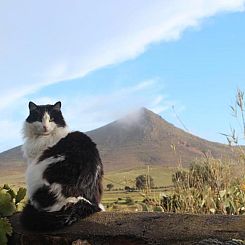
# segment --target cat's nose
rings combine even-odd
[[[47,130],[47,126],[44,126],[43,124],[43,128],[45,132],[49,131]]]

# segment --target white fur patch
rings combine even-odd
[[[64,160],[65,158],[64,156],[60,156],[56,158],[52,157],[46,159],[42,161],[37,163],[38,162],[34,161],[28,165],[25,176],[26,177],[27,191],[28,196],[31,201],[32,201],[32,197],[36,190],[44,185],[49,185],[45,179],[43,179],[43,174],[46,168],[51,164],[59,162]]]
[[[93,204],[87,199],[83,197],[79,196],[80,197],[77,197],[78,202],[80,200],[82,200],[90,204],[91,205]]]

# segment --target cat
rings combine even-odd
[[[94,142],[85,134],[78,131],[70,132],[63,117],[61,110],[61,102],[58,102],[53,105],[37,105],[33,102],[29,102],[29,115],[24,123],[23,130],[24,143],[22,147],[23,155],[28,164],[26,172],[26,179],[28,202],[21,214],[20,221],[25,228],[31,230],[55,230],[71,224],[75,222],[80,218],[86,217],[96,212],[103,211],[104,209],[101,203],[102,193],[102,187],[103,167],[99,153]]]

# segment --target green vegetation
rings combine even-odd
[[[107,184],[111,183],[114,185],[113,189],[116,190],[124,190],[125,186],[131,187],[135,187],[135,180],[137,176],[142,175],[146,175],[148,170],[146,166],[144,167],[140,167],[127,170],[123,170],[107,172],[106,171],[103,183],[105,187]],[[172,174],[175,172],[176,168],[172,167],[154,166],[150,166],[150,174],[154,180],[154,186],[159,187],[167,186],[172,185]]]
[[[160,187],[161,188],[141,189],[131,188],[131,191],[121,189],[116,191],[106,191],[104,195],[103,202],[109,211],[148,211],[205,214],[229,214],[236,215],[245,213],[245,178],[240,176],[245,176],[245,162],[238,164],[222,162],[222,161],[208,157],[207,157],[192,163],[188,169],[177,169],[172,175],[173,187],[166,188]]]
[[[0,244],[3,245],[7,244],[7,237],[12,235],[12,228],[10,223],[7,217],[11,216],[11,215],[17,211],[21,211],[24,205],[24,200],[26,193],[26,189],[21,187],[16,191],[15,191],[7,185],[6,184],[2,187],[0,187]]]
[[[145,211],[145,204],[142,202],[147,198],[159,200],[163,191],[167,191],[171,188],[172,182],[172,175],[174,172],[174,168],[170,168],[157,166],[155,167],[147,166],[142,168],[127,170],[123,170],[116,172],[111,172],[105,175],[104,184],[107,188],[104,192],[102,203],[105,205],[108,211]],[[112,182],[114,186],[113,189],[109,191],[108,186],[106,186]],[[141,184],[139,186],[139,179]]]
[[[184,170],[179,170],[173,175],[174,189],[170,194],[166,194],[162,196],[161,205],[165,211],[182,213],[217,214],[243,214],[245,211],[245,193],[244,178],[236,178],[233,171],[235,166],[210,158],[206,158],[191,165],[188,171]],[[244,165],[239,166],[244,169]]]

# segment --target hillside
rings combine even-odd
[[[185,166],[189,164],[196,158],[204,156],[204,153],[211,155],[216,158],[232,158],[233,154],[230,147],[225,145],[208,141],[195,136],[184,131],[167,122],[158,115],[145,108],[141,108],[140,110],[125,117],[95,130],[86,133],[97,143],[106,170],[113,171],[111,170],[131,169],[149,164],[152,166],[176,166],[180,163]],[[16,147],[0,154],[0,169],[4,167],[6,170],[9,166],[12,170],[15,166],[19,168],[25,165],[21,155],[20,147]]]
[[[176,166],[181,162],[184,166],[188,165],[196,158],[203,157],[205,153],[217,158],[232,158],[233,154],[230,147],[225,145],[208,141],[195,136],[184,131],[167,122],[158,115],[147,109],[143,108],[137,112],[98,129],[88,132],[88,135],[90,135],[98,145],[105,164],[106,168],[110,170],[126,168],[133,168],[137,166],[141,166],[145,164],[167,166]]]

